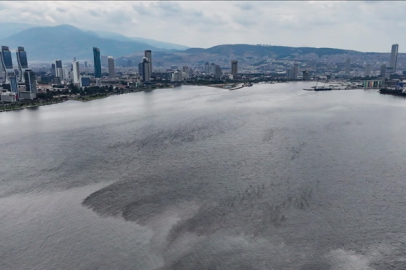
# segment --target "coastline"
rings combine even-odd
[[[25,104],[18,103],[14,104],[12,103],[8,106],[4,106],[0,107],[0,112],[7,112],[26,109],[27,108],[34,108],[42,106],[51,105],[61,103],[70,100],[84,102],[89,102],[95,100],[111,97],[109,96],[114,95],[119,95],[146,91],[158,89],[168,89],[172,87],[166,87],[162,88],[158,87],[157,88],[143,89],[139,90],[135,90],[129,91],[131,90],[124,91],[120,93],[118,92],[114,93],[98,94],[83,96],[69,96],[65,98],[59,98],[52,101],[40,101],[32,102]],[[212,87],[230,91],[244,88],[247,86],[243,83],[239,83],[237,84],[196,84],[196,86],[201,86]],[[224,88],[224,86],[229,86],[231,87]],[[192,84],[186,84],[189,85],[194,85]]]

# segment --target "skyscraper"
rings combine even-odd
[[[397,63],[398,49],[399,45],[397,44],[393,44],[392,47],[391,51],[391,55],[390,60],[389,67],[392,68],[393,72],[396,72]]]
[[[51,64],[51,69],[50,70],[51,76],[56,76],[56,66],[53,62],[53,64]]]
[[[206,75],[210,73],[210,64],[206,62],[204,67],[204,71],[206,74]]]
[[[24,51],[24,47],[18,47],[16,54],[17,58],[18,65],[19,71],[19,81],[22,82],[24,81],[24,72],[28,67],[27,55],[25,49]]]
[[[182,71],[185,73],[187,73],[185,74],[189,76],[189,67],[187,66],[183,66]]]
[[[143,76],[143,62],[141,62],[140,64],[139,62],[138,69],[138,74],[141,76]]]
[[[235,79],[236,74],[237,76],[238,70],[238,61],[234,60],[232,61],[231,62],[231,73]]]
[[[1,61],[4,72],[4,83],[9,83],[9,77],[15,75],[14,68],[13,70],[12,58],[11,53],[8,46],[2,46],[1,53]]]
[[[292,68],[292,79],[295,79],[295,81],[298,77],[298,65],[296,62]]]
[[[80,83],[80,74],[79,65],[79,61],[74,61],[73,64],[73,73],[72,75],[73,79],[73,83],[78,84]]]
[[[346,59],[345,68],[345,75],[350,75],[350,73],[351,63],[349,58]]]
[[[25,70],[24,74],[26,89],[27,92],[33,93],[37,93],[36,82],[36,77],[35,73],[30,70],[26,69],[28,70]]]
[[[56,60],[55,63],[55,76],[60,78],[62,82],[63,79],[63,75],[62,62],[61,60]]]
[[[213,63],[211,63],[210,66],[210,72],[211,74],[215,74],[216,69],[216,65]]]
[[[101,65],[105,67],[108,67],[108,56],[104,55],[101,55]]]
[[[144,55],[149,61],[149,70],[151,76],[152,73],[152,54],[151,50],[146,50],[144,51]]]
[[[93,47],[94,63],[94,72],[95,78],[101,78],[101,64],[100,49],[96,47]]]
[[[149,59],[146,57],[143,58],[142,66],[142,70],[143,74],[142,73],[143,79],[143,81],[146,82],[150,82],[151,73],[150,72],[150,66]]]
[[[115,71],[114,58],[112,56],[108,56],[108,65],[109,77],[111,78],[115,78],[116,76]]]
[[[219,65],[215,65],[215,77],[216,79],[220,79],[220,78],[222,75],[222,71],[220,66]]]
[[[385,78],[386,70],[386,64],[382,64],[384,65],[381,65],[380,72],[380,77]]]

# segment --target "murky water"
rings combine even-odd
[[[157,269],[161,270],[204,269],[406,269],[406,263],[406,179],[406,141],[406,100],[380,94],[372,90],[313,92],[301,90],[310,86],[303,82],[271,85],[259,85],[234,91],[192,86],[116,96],[84,103],[71,101],[60,104],[0,114],[1,157],[0,180],[0,269]]]

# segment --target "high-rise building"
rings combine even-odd
[[[55,63],[55,77],[59,77],[61,80],[62,82],[63,78],[63,74],[62,61],[60,60],[56,60]]]
[[[393,44],[392,46],[389,67],[392,68],[393,72],[396,72],[397,64],[398,49],[399,45],[397,44]]]
[[[350,73],[351,63],[349,58],[346,59],[345,68],[345,75],[350,75]]]
[[[72,70],[73,83],[78,84],[80,83],[80,76],[79,61],[74,61],[73,64],[73,72]]]
[[[215,65],[215,72],[214,74],[216,79],[220,79],[222,75],[222,71],[220,66],[219,65]]]
[[[384,65],[381,65],[380,70],[380,76],[381,78],[385,78],[386,70],[386,64],[382,64]]]
[[[210,73],[210,64],[206,62],[205,65],[205,71],[206,75]]]
[[[210,73],[214,75],[215,75],[216,69],[216,64],[212,63],[211,62],[210,69]]]
[[[236,74],[237,76],[238,70],[238,61],[234,60],[232,61],[231,62],[231,73],[235,79]]]
[[[104,55],[101,55],[101,65],[104,67],[108,67],[108,56]]]
[[[144,51],[144,55],[149,61],[149,70],[151,76],[152,74],[152,54],[151,50],[146,50]]]
[[[51,69],[50,70],[51,76],[56,76],[56,66],[53,62],[53,64],[51,64]]]
[[[365,76],[370,76],[371,74],[371,64],[366,64],[365,69]]]
[[[142,62],[138,64],[138,74],[141,76],[143,76],[143,63]]]
[[[70,68],[63,68],[63,80],[69,82],[67,81],[71,81],[72,77],[72,72]]]
[[[86,61],[84,61],[84,65],[85,69],[87,68],[88,64],[88,62]]]
[[[94,72],[95,78],[101,78],[101,64],[100,49],[96,47],[93,47],[94,65]]]
[[[142,74],[144,83],[145,82],[150,82],[151,75],[150,70],[150,66],[149,59],[146,57],[143,58],[142,66],[142,70],[143,74]]]
[[[115,71],[114,58],[110,56],[108,56],[108,65],[109,77],[111,78],[115,78],[116,76]]]
[[[182,71],[188,75],[189,75],[189,67],[187,66],[183,66]]]
[[[10,75],[12,76],[9,76],[10,87],[10,91],[17,94],[18,96],[18,86],[17,77],[14,75]]]
[[[303,76],[302,74],[303,80],[304,81],[310,81],[310,74],[308,70],[304,70],[306,71],[303,71]]]
[[[297,80],[298,78],[298,65],[296,62],[292,68],[292,79]]]
[[[28,64],[26,50],[25,52],[24,47],[18,47],[16,54],[17,58],[18,65],[19,71],[19,81],[22,82],[24,81],[24,72],[27,68],[28,70]]]
[[[4,83],[9,83],[9,77],[15,75],[15,72],[13,68],[11,52],[9,51],[9,47],[7,46],[2,46],[1,49],[1,61],[4,73]]]
[[[28,70],[25,70],[24,75],[25,80],[26,92],[35,93],[37,93],[36,80],[36,76],[34,72],[30,70],[26,69]]]

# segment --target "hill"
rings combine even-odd
[[[71,60],[74,56],[78,59],[93,59],[92,47],[99,47],[102,55],[109,55],[115,57],[136,53],[148,49],[158,51],[163,50],[142,42],[132,41],[122,41],[101,37],[89,31],[83,31],[78,28],[68,25],[61,25],[53,27],[36,27],[30,28],[0,40],[0,44],[9,46],[12,51],[19,46],[24,46],[27,52],[30,61],[51,61],[56,59]]]

